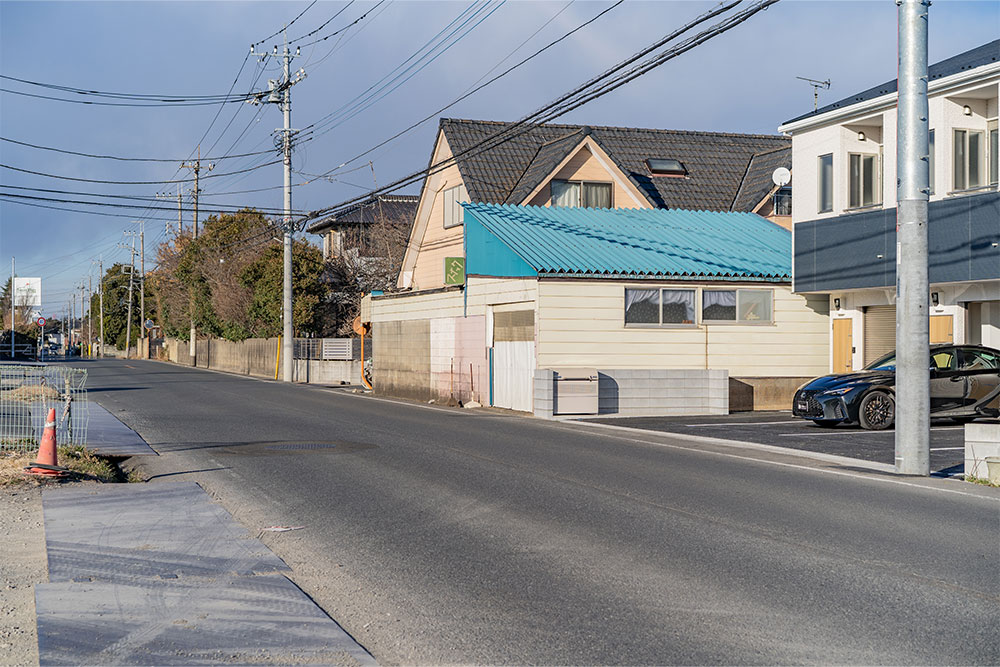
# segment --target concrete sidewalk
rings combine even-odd
[[[42,495],[50,583],[38,585],[35,592],[40,664],[348,664],[376,664],[371,655],[284,575],[288,566],[238,523],[195,482],[109,485],[46,489]]]

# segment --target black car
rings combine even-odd
[[[794,416],[812,420],[820,426],[830,427],[840,424],[860,424],[864,429],[879,430],[891,427],[894,422],[895,353],[891,353],[873,362],[862,371],[824,376],[813,380],[798,389],[793,398],[792,412]],[[934,418],[948,418],[964,423],[979,417],[1000,417],[1000,350],[976,345],[933,345],[930,349],[930,413]]]

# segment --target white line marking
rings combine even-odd
[[[934,448],[930,448],[930,451],[936,451],[959,450],[963,450],[965,449],[964,445],[963,447],[948,447]]]
[[[730,426],[761,425],[788,424],[803,424],[803,420],[786,420],[782,421],[745,422],[722,422],[693,424],[685,424],[685,426],[692,427]]]
[[[824,437],[842,435],[883,435],[893,433],[893,431],[874,431],[859,429],[854,429],[850,430],[832,430],[819,432],[786,433],[776,434],[780,437],[796,437],[800,436],[809,437]],[[930,429],[932,433],[941,431],[962,429],[965,427],[959,426],[957,427],[938,427]]]
[[[632,437],[608,435],[612,438],[649,445],[711,455],[832,475],[850,477],[863,481],[901,485],[926,490],[972,497],[1000,502],[1000,498],[993,498],[986,495],[910,482],[900,479],[877,477],[846,471],[775,461],[747,456],[701,449],[694,447],[639,439]],[[856,467],[865,467],[875,471],[895,473],[895,466],[850,458],[746,442],[686,434],[674,433],[663,433],[664,437],[672,437],[682,440],[709,443],[730,447],[761,450],[791,456],[801,456],[843,465],[852,465]],[[559,422],[572,428],[577,424],[587,426],[648,434],[647,430],[596,423],[572,422]],[[960,484],[967,484],[955,478],[943,478]]]

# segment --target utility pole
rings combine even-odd
[[[82,358],[87,347],[82,344],[83,338],[83,327],[85,311],[85,285],[81,280],[80,287],[80,327],[81,349],[81,356]]]
[[[99,336],[100,344],[98,348],[98,357],[103,357],[104,339],[104,332],[103,323],[104,319],[103,298],[103,279],[104,275],[103,268],[103,259],[101,258],[97,263],[99,267],[99,283],[98,287],[99,297]],[[92,267],[95,262],[92,261]]]
[[[140,321],[142,324],[140,328],[140,340],[145,341],[145,317],[144,294],[144,280],[145,276],[144,265],[144,221],[140,220],[135,221],[140,227],[139,235],[140,243],[139,259],[140,257],[140,274],[139,278],[140,296]],[[142,345],[140,342],[140,349]]]
[[[182,232],[182,192],[180,184],[178,184],[176,197],[177,201],[178,211],[177,236],[180,236]],[[157,199],[166,199],[172,196],[165,193],[158,193],[155,195]],[[169,234],[169,223],[165,223],[165,232]]]
[[[128,295],[126,330],[126,360],[130,355],[130,351],[132,312],[135,256],[136,252],[135,247],[135,232],[125,232],[125,234],[132,237],[132,242],[130,250],[130,265],[129,272]]]
[[[9,295],[11,303],[11,337],[10,342],[11,360],[13,363],[15,352],[15,345],[14,341],[15,337],[15,291],[14,287],[15,277],[15,259],[12,255],[11,268],[11,278]]]
[[[288,48],[287,33],[283,31],[285,41],[282,53],[283,67],[283,77],[281,81],[269,81],[270,90],[266,102],[279,104],[283,114],[283,128],[277,131],[282,133],[284,180],[283,239],[283,280],[281,357],[283,382],[292,382],[294,364],[293,315],[292,256],[294,230],[291,215],[292,196],[291,173],[292,138],[295,131],[291,127],[291,87],[305,78],[305,72],[300,67],[294,80],[291,78],[290,65],[294,57],[299,55],[299,48],[293,56]],[[276,45],[272,54],[278,54]],[[262,54],[262,58],[266,58],[268,54]],[[251,54],[256,55],[252,47]]]
[[[90,350],[90,356],[92,356],[93,344],[92,315],[92,299],[93,295],[92,282],[92,265],[91,267],[91,271],[88,275],[88,299],[87,303],[88,307],[88,338]]]
[[[199,143],[198,150],[198,156],[196,162],[183,162],[181,168],[191,168],[194,172],[193,207],[193,238],[198,239],[198,208],[200,188],[199,187],[199,177],[201,168],[200,147]],[[196,367],[196,330],[194,313],[195,309],[194,296],[192,291],[189,302],[190,325],[189,342],[189,355],[192,360],[192,365]],[[214,164],[210,164],[206,167],[210,171],[214,168]]]
[[[898,0],[898,58],[899,62],[897,120],[897,288],[895,458],[896,471],[903,474],[929,476],[929,377],[928,238],[927,230],[929,181],[928,68],[927,53],[929,0]]]

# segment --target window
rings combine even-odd
[[[1000,166],[1000,146],[998,140],[998,120],[993,120],[988,124],[989,142],[989,173],[990,185],[998,185],[998,166]]]
[[[704,290],[702,294],[702,320],[720,322],[763,323],[769,323],[773,321],[773,294],[771,290],[740,289],[736,290]]]
[[[790,216],[792,213],[792,188],[786,186],[780,188],[775,192],[773,200],[773,211],[775,216]]]
[[[878,156],[871,154],[853,154],[848,154],[849,162],[849,198],[848,207],[853,208],[870,206],[880,203],[878,183]]]
[[[818,189],[819,199],[818,205],[819,209],[819,213],[829,212],[833,210],[833,154],[819,156],[819,185]]]
[[[662,289],[639,289],[625,288],[625,324],[653,326],[666,325],[695,325],[695,289],[672,288]]]
[[[688,174],[686,167],[678,159],[647,158],[646,163],[647,167],[652,175],[657,176],[667,176],[682,177]]]
[[[978,350],[962,349],[961,354],[962,358],[959,370],[979,371],[1000,369],[1000,356],[987,350],[977,349]]]
[[[955,130],[953,148],[953,189],[957,191],[976,188],[983,185],[984,132],[969,130]]]
[[[469,202],[468,194],[464,184],[447,189],[443,191],[444,218],[444,228],[450,228],[464,223],[464,210],[461,205],[462,202]]]
[[[929,130],[928,155],[929,183],[929,194],[934,194],[935,190],[935,133],[934,129]]]
[[[551,206],[597,208],[612,208],[612,185],[608,183],[567,181],[563,180],[554,180],[550,182]]]

